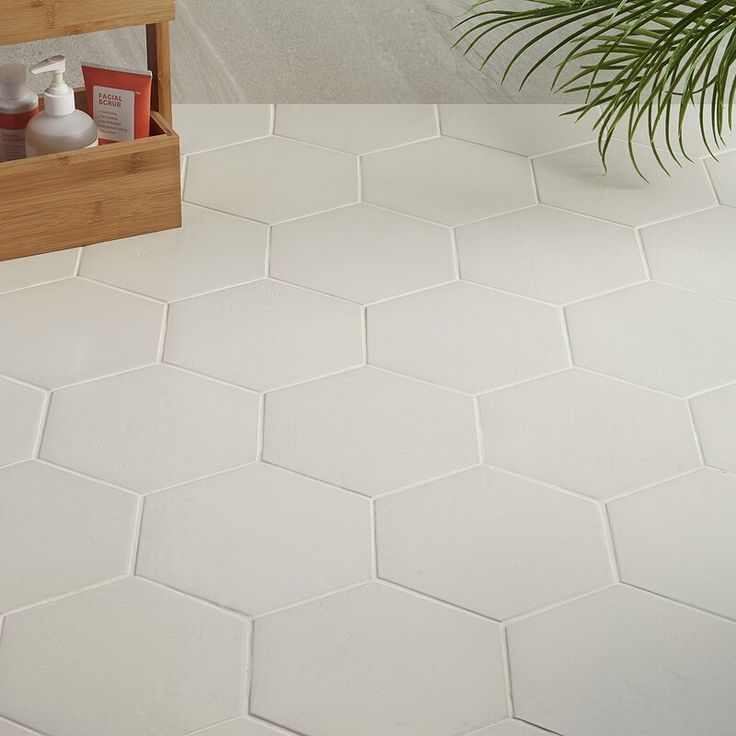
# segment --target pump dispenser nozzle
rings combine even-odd
[[[35,75],[48,72],[53,74],[52,84],[44,91],[44,110],[51,115],[67,115],[75,110],[74,90],[65,83],[64,76],[66,64],[66,58],[62,54],[47,58],[29,69]]]

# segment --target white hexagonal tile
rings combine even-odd
[[[0,465],[10,464],[30,457],[33,451],[39,426],[43,401],[43,392],[0,378]]]
[[[250,614],[260,613],[369,578],[371,573],[370,521],[367,501],[354,495],[271,466],[258,463],[204,480],[152,495],[146,500],[137,569],[140,574],[228,607]]]
[[[242,711],[248,624],[232,615],[137,578],[130,578],[7,617],[4,623],[0,662],[0,711],[15,720],[56,736],[128,736],[145,733],[151,736],[173,736],[239,715]]]
[[[125,239],[88,247],[83,250],[80,274],[102,282],[116,285],[132,291],[169,301],[256,279],[265,276],[266,227],[228,215],[185,204],[182,209],[183,223],[182,228]]]
[[[706,469],[623,498],[610,504],[609,511],[622,579],[639,587],[736,619],[736,587],[729,584],[718,584],[713,581],[727,581],[732,577],[736,546],[733,523],[736,518],[736,478],[714,470]]]
[[[522,722],[517,720],[507,720],[500,723],[473,733],[468,736],[550,736],[550,732]]]
[[[596,144],[585,145],[535,159],[534,166],[541,202],[628,225],[638,226],[701,209],[716,203],[701,164],[685,164],[682,168],[672,165],[668,174],[646,158],[651,155],[646,146],[635,146],[648,180],[642,179],[636,172],[630,160],[627,146],[624,142],[614,141],[607,154],[608,172],[604,172]]]
[[[164,361],[254,389],[267,390],[363,363],[363,344],[360,309],[358,305],[269,280],[263,280],[252,284],[232,288],[173,304],[169,310]]]
[[[450,736],[504,716],[506,707],[499,632],[497,624],[382,585],[369,584],[256,620],[254,634],[254,670],[250,705],[252,713],[310,736],[376,736]]]
[[[736,625],[634,589],[618,586],[515,623],[508,628],[512,685],[516,715],[567,736],[621,736],[625,734],[646,734],[650,736],[692,736],[696,734],[730,736],[736,723]]]
[[[733,339],[736,322],[736,302],[655,283],[646,283],[567,307],[566,312],[574,362],[579,365],[633,381],[640,384],[682,395],[692,394],[736,379],[736,343]]]
[[[446,228],[362,204],[358,204],[278,225],[273,228],[270,251],[270,273],[274,277],[363,303],[371,302],[447,281],[455,278],[450,231]]]
[[[481,396],[480,402],[487,462],[508,469],[595,497],[605,498],[683,473],[699,465],[687,404],[683,401],[593,374],[576,370],[570,370]]]
[[[174,127],[180,137],[182,154],[189,154],[242,142],[269,135],[271,123],[271,106],[263,104],[231,104],[214,106],[210,104],[176,104],[173,109],[174,119]]]
[[[3,524],[0,539],[0,611],[8,611],[124,574],[128,569],[137,503],[132,495],[35,461],[28,461],[0,470],[0,518]]]
[[[442,137],[367,156],[362,160],[363,182],[363,196],[367,201],[448,225],[457,225],[535,203],[529,162],[517,156],[478,145],[446,137]]]
[[[268,461],[367,495],[373,495],[470,465],[477,461],[476,434],[472,398],[371,368],[362,368],[267,394],[265,408],[264,459]]]
[[[53,395],[41,449],[42,457],[58,464],[139,491],[146,491],[180,483],[255,460],[258,408],[258,398],[255,394],[164,366],[153,366],[58,391]]]
[[[706,463],[713,466],[736,472],[736,423],[733,418],[736,414],[736,384],[731,385],[699,396],[693,399],[691,403],[697,432],[700,439]]]
[[[611,572],[603,534],[601,517],[597,505],[495,470],[482,466],[380,499],[376,503],[378,570],[381,577],[499,620],[578,595],[611,582]]]
[[[527,156],[532,156],[595,140],[597,135],[591,128],[593,120],[587,118],[575,123],[575,116],[562,116],[574,109],[574,105],[538,104],[469,104],[465,105],[439,105],[442,134],[472,141],[503,150]],[[544,133],[539,134],[543,127]]]
[[[356,159],[352,156],[280,138],[271,137],[189,157],[187,167],[185,197],[187,201],[267,223],[298,217],[358,201],[358,179]]]
[[[287,732],[281,729],[272,728],[264,723],[248,717],[236,719],[196,732],[196,736],[282,736]]]
[[[537,206],[482,221],[457,229],[460,274],[462,278],[553,303],[562,304],[644,280],[646,275],[633,230],[613,224],[542,206]]]
[[[724,205],[646,228],[642,232],[643,245],[653,278],[676,285],[703,291],[719,296],[736,299],[736,250],[733,246],[733,234],[736,230],[736,211]]]
[[[714,185],[719,201],[723,204],[736,207],[736,184],[734,180],[736,176],[736,151],[719,155],[718,161],[710,160],[705,161],[707,168]]]
[[[73,276],[80,249],[69,249],[40,255],[13,259],[0,262],[0,293],[11,291]]]
[[[434,105],[401,104],[367,104],[287,104],[276,106],[275,133],[303,141],[357,154],[362,154],[438,135],[438,129]]]
[[[50,388],[96,377],[156,361],[164,309],[160,304],[80,279],[68,279],[0,296],[0,371],[8,375]]]
[[[555,308],[462,282],[456,282],[369,307],[367,316],[368,358],[370,363],[440,384],[471,392],[478,392],[557,370],[569,365],[559,312]]]

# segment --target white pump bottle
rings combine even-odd
[[[53,72],[53,83],[44,92],[44,110],[30,120],[25,131],[26,153],[28,157],[60,152],[96,146],[98,142],[98,131],[93,119],[85,113],[75,108],[74,90],[64,82],[66,60],[63,55],[47,58],[29,70],[34,74]]]

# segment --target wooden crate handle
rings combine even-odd
[[[170,53],[170,33],[168,21],[146,25],[147,66],[153,73],[151,106],[153,110],[158,111],[165,120],[171,125],[173,121],[172,116],[171,66]]]

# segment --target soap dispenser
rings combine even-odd
[[[98,142],[98,131],[93,119],[85,113],[75,108],[74,91],[64,81],[66,60],[63,54],[46,59],[30,69],[33,74],[49,72],[53,73],[53,82],[44,92],[44,110],[30,120],[25,132],[26,144],[26,153],[28,157],[60,152],[96,146]]]

